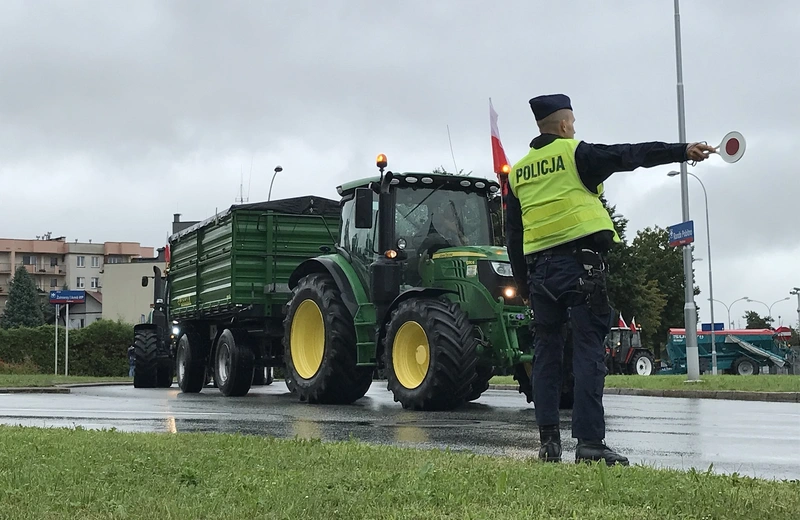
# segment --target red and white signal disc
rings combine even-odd
[[[734,131],[728,133],[717,148],[717,153],[721,156],[723,160],[729,163],[735,163],[742,157],[745,151],[746,145],[745,139],[741,133]]]

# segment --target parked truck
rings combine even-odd
[[[451,409],[481,396],[493,375],[513,374],[520,384],[520,390],[531,402],[531,313],[517,294],[506,248],[495,246],[490,206],[500,204],[498,182],[476,177],[425,173],[394,173],[386,170],[386,157],[380,154],[377,161],[379,175],[339,185],[340,203],[316,198],[316,211],[310,211],[310,198],[262,205],[238,206],[169,238],[171,257],[166,278],[166,319],[178,329],[172,350],[161,347],[166,366],[171,355],[176,361],[178,382],[184,393],[201,391],[205,374],[212,373],[224,395],[244,395],[249,389],[253,365],[284,366],[287,387],[300,399],[312,403],[348,404],[364,396],[377,368],[386,374],[388,388],[404,408],[423,410]],[[561,408],[572,408],[572,380],[570,363],[563,377]],[[143,344],[159,333],[153,325],[137,326],[137,344]]]
[[[739,375],[752,375],[761,373],[761,367],[783,367],[793,362],[794,354],[785,342],[772,329],[732,329],[714,331],[714,342],[716,346],[718,372]],[[669,360],[659,372],[663,374],[683,374],[687,373],[686,362],[686,342],[685,329],[671,328],[669,332],[666,348]],[[710,372],[712,365],[712,336],[710,331],[697,331],[697,338],[700,367],[700,372]]]

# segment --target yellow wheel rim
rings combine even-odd
[[[305,379],[310,379],[315,375],[321,366],[325,344],[325,327],[323,317],[318,305],[312,300],[308,299],[302,302],[296,310],[292,322],[290,340],[290,348],[293,365],[299,376]]]
[[[430,347],[427,336],[423,328],[417,322],[409,321],[401,326],[395,336],[392,349],[392,361],[394,372],[398,380],[405,388],[412,389],[417,388],[423,381],[428,371],[430,360]]]

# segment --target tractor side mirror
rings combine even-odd
[[[141,283],[142,287],[147,287],[148,285],[148,277],[146,276],[142,276]]]
[[[373,222],[373,191],[368,188],[357,188],[355,191],[355,227],[358,229],[371,229]]]

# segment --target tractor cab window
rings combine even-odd
[[[376,234],[377,226],[373,225],[373,229],[359,229],[355,227],[355,203],[354,199],[350,199],[343,204],[340,244],[344,249],[358,257],[367,258],[371,257],[374,250],[377,245],[377,239]],[[373,197],[373,222],[377,223],[378,203],[377,197]]]
[[[408,249],[417,250],[421,247],[426,248],[429,243],[434,242],[440,247],[453,247],[473,245],[491,245],[487,199],[475,193],[442,189],[404,188],[396,191],[396,236],[406,240]]]

